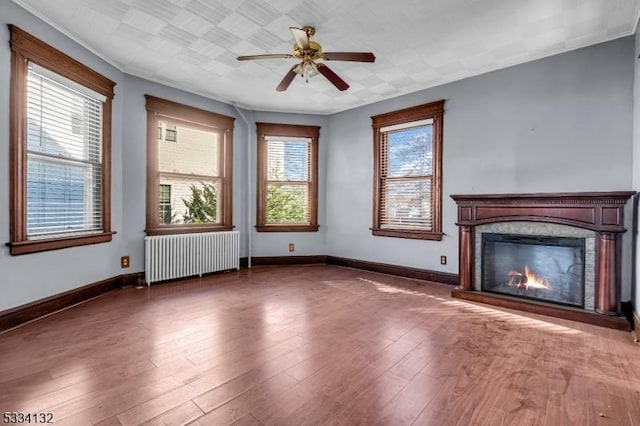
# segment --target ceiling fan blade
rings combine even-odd
[[[289,27],[290,31],[296,43],[300,49],[304,50],[308,50],[310,48],[309,39],[308,35],[306,30],[294,27]]]
[[[317,66],[317,70],[326,78],[337,88],[341,91],[343,91],[349,88],[349,85],[343,80],[334,72],[330,68],[323,64],[319,63]]]
[[[297,74],[296,74],[294,70],[298,65],[299,64],[295,64],[289,71],[285,76],[278,86],[277,85],[276,91],[281,92],[287,90],[287,89]]]
[[[328,60],[348,61],[363,62],[375,62],[375,57],[373,53],[367,52],[323,52],[323,59]]]
[[[237,57],[238,62],[239,61],[251,60],[262,59],[287,59],[294,58],[294,56],[290,54],[264,54],[262,55],[257,55],[241,56]]]

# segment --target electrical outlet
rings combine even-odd
[[[441,265],[446,265],[447,263],[447,257],[443,255],[441,256],[440,257],[440,261]]]
[[[122,256],[121,259],[121,268],[128,268],[130,265],[130,260],[129,256]]]
[[[289,252],[294,252],[294,250],[295,252],[294,243],[290,243],[289,242],[288,247]]]

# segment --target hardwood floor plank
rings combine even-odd
[[[198,372],[188,377],[182,376],[181,378],[186,384],[176,388],[171,391],[131,408],[117,416],[123,425],[138,424],[167,410],[181,403],[200,395],[241,375],[252,369],[256,370],[259,380],[271,377],[288,367],[311,355],[305,348],[310,345],[307,340],[296,336],[290,339],[270,347],[256,354],[243,358],[230,358],[230,362],[202,373]]]
[[[578,323],[465,302],[450,297],[450,287],[329,265],[260,267],[138,289],[130,288],[119,290],[0,335],[0,408],[6,411],[53,412],[56,425],[200,424],[205,425],[372,424],[459,425],[640,425],[640,350],[626,333]]]
[[[272,393],[275,389],[285,390],[295,385],[297,381],[285,374],[280,374],[272,377],[264,381],[261,380],[261,376],[257,370],[252,370],[224,384],[194,398],[193,400],[202,411],[207,412],[211,411],[231,400],[258,386],[262,389],[269,389]]]
[[[405,356],[389,369],[389,372],[397,376],[410,380],[417,374],[421,372],[434,358],[434,353],[431,342],[423,343],[413,349]]]
[[[376,423],[382,424],[405,425],[412,424],[415,419],[420,415],[425,407],[433,397],[437,395],[441,390],[438,382],[422,374],[418,374],[390,401],[384,406],[379,408]]]
[[[330,397],[324,394],[320,393],[305,401],[291,413],[285,417],[276,416],[269,418],[269,422],[264,424],[281,425],[293,424],[302,426],[306,425],[311,426],[320,425],[325,423],[331,418],[341,405]]]
[[[211,395],[205,397],[202,396],[196,400],[202,405],[201,408],[213,408],[208,413],[193,422],[194,425],[220,425],[233,423],[250,413],[254,408],[271,404],[275,401],[281,401],[281,396],[286,394],[292,387],[293,379],[283,374],[273,377],[255,386],[234,398],[219,405],[217,400],[211,399]]]
[[[122,426],[118,419],[114,416],[104,420],[96,424],[96,426]]]
[[[288,424],[284,421],[305,404],[309,401],[315,398],[320,398],[323,394],[309,387],[303,383],[299,383],[291,387],[280,393],[272,393],[263,396],[260,400],[253,403],[250,408],[251,414],[257,419],[266,425],[277,425]]]
[[[198,408],[198,406],[191,401],[188,401],[175,407],[148,421],[142,424],[145,426],[179,426],[187,424],[200,417],[204,414],[203,411]]]
[[[230,425],[235,426],[264,426],[264,424],[260,422],[254,417],[249,413],[237,420]]]
[[[341,425],[347,426],[352,425],[370,425],[375,424],[378,420],[380,410],[392,400],[410,381],[397,377],[389,373],[385,373],[369,385],[365,387],[353,397],[347,400],[342,404],[340,409],[334,412],[329,423],[336,426]]]
[[[168,390],[176,386],[176,382],[171,376],[194,366],[187,360],[183,360],[151,370],[145,371],[137,375],[131,376],[124,380],[120,377],[112,375],[107,375],[96,378],[96,382],[86,381],[62,388],[38,398],[22,401],[18,406],[25,410],[46,411],[55,411],[57,414],[56,419],[60,420],[96,405],[102,405],[101,410],[106,410],[109,406],[121,407],[123,403],[128,404],[134,404],[149,395],[155,395]],[[118,408],[113,408],[111,413],[107,417],[119,413]]]

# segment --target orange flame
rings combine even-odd
[[[551,285],[547,279],[540,277],[534,273],[529,269],[528,265],[525,265],[524,274],[516,271],[510,271],[508,274],[508,279],[507,284],[518,288],[525,288],[526,290],[533,289],[551,289]]]

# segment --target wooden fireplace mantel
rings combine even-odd
[[[522,194],[477,194],[451,195],[458,205],[459,249],[459,273],[460,285],[457,292],[474,290],[475,245],[475,226],[490,223],[517,221],[543,222],[567,225],[596,231],[596,256],[595,260],[596,278],[595,312],[606,315],[618,315],[620,311],[621,265],[621,234],[625,232],[623,214],[624,207],[629,198],[636,193],[632,191],[613,192],[544,193]]]
[[[489,223],[519,220],[524,221],[533,221],[564,224],[597,231],[618,233],[625,232],[623,224],[623,208],[627,201],[636,192],[626,191],[620,192],[541,193],[533,194],[489,194],[467,195],[451,195],[458,205],[458,226],[474,226]]]

